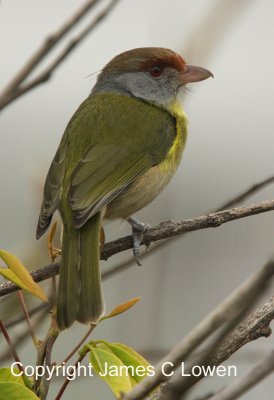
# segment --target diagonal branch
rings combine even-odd
[[[217,350],[210,362],[210,366],[217,366],[219,365],[231,357],[234,353],[247,344],[262,337],[268,338],[271,334],[270,322],[274,319],[274,296],[273,296],[251,314],[230,334],[229,334],[225,340]],[[152,399],[155,400],[160,400],[170,389],[174,382],[171,380],[161,386],[160,390],[156,392]],[[185,383],[184,389],[187,390],[204,377],[203,375],[197,376],[192,375],[190,379]],[[186,374],[190,372],[191,367],[186,370]],[[197,365],[196,360],[192,365]],[[202,398],[205,400],[208,396]]]
[[[83,39],[101,22],[104,17],[108,15],[111,10],[116,4],[120,0],[113,0],[103,11],[99,13],[93,21],[77,36],[73,38],[63,50],[49,66],[40,74],[35,78],[29,82],[23,85],[13,92],[11,92],[10,100],[12,101],[41,84],[49,80],[57,68],[68,56]],[[1,108],[1,102],[0,104],[0,110]]]
[[[151,229],[144,233],[143,244],[147,245],[167,238],[171,238],[189,232],[207,228],[218,227],[223,224],[234,220],[274,210],[274,200],[269,200],[243,207],[240,207],[200,216],[182,221],[166,221]],[[101,259],[106,260],[113,255],[132,248],[132,236],[127,236],[105,244],[101,257]],[[36,269],[31,272],[33,279],[37,282],[45,280],[53,276],[58,275],[60,266],[59,262]],[[18,290],[17,286],[9,282],[0,284],[0,297]]]
[[[220,211],[233,207],[238,204],[242,202],[260,190],[273,183],[274,183],[274,176],[272,176],[268,178],[257,183],[253,185],[248,189],[241,193],[236,197],[233,198],[225,203],[215,211]]]
[[[250,277],[233,292],[209,314],[185,337],[158,363],[155,368],[153,376],[145,378],[128,393],[123,396],[123,400],[141,400],[159,385],[170,378],[162,373],[162,366],[166,363],[172,363],[164,369],[167,374],[177,368],[181,362],[185,360],[201,343],[220,327],[226,323],[228,319],[238,313],[241,308],[245,306],[257,291],[259,291],[274,273],[274,258],[272,258],[257,272]]]
[[[87,0],[71,18],[64,23],[62,27],[48,37],[41,46],[31,57],[6,87],[0,97],[0,110],[1,110],[13,101],[37,86],[49,80],[52,74],[56,69],[64,60],[89,33],[97,26],[116,4],[120,0],[114,0],[99,13],[92,22],[88,24],[86,28],[83,29],[81,33],[68,43],[67,45],[50,65],[41,73],[37,77],[25,84],[24,83],[29,76],[51,51],[63,38],[70,30],[74,28],[79,21],[90,11],[93,6],[100,2],[100,0]]]
[[[100,0],[88,0],[78,9],[76,13],[63,24],[56,32],[51,34],[38,49],[34,53],[26,63],[7,86],[4,90],[4,94],[14,91],[32,72],[40,63],[45,57],[56,45],[71,29],[75,27],[78,22],[83,18],[92,7],[96,5]]]
[[[272,350],[269,356],[267,356],[264,360],[257,364],[244,376],[236,380],[230,385],[225,388],[220,392],[216,394],[209,398],[209,400],[234,400],[238,398],[251,388],[257,384],[268,375],[274,371],[274,351]]]

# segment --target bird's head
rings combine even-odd
[[[180,55],[168,49],[147,47],[134,49],[122,53],[113,58],[103,69],[98,77],[97,82],[92,93],[105,92],[112,92],[130,96],[136,97],[149,102],[158,104],[163,107],[167,108],[176,102],[186,84],[201,81],[213,76],[211,72],[203,68],[187,64]]]

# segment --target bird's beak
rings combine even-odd
[[[210,77],[214,77],[212,73],[208,70],[204,68],[198,66],[190,65],[186,65],[186,70],[183,72],[181,74],[180,80],[183,85],[189,83],[198,82],[206,79]]]

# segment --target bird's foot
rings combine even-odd
[[[53,241],[56,231],[57,226],[57,222],[56,220],[49,232],[47,239],[47,246],[49,255],[52,263],[54,263],[56,258],[60,255],[61,255],[61,249],[57,248],[53,246]]]
[[[133,252],[136,262],[138,266],[141,266],[142,264],[140,260],[140,245],[143,239],[143,233],[149,229],[151,225],[144,223],[140,222],[140,221],[133,217],[129,217],[127,221],[128,221],[132,228],[133,248]]]

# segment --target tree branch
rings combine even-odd
[[[27,329],[20,329],[20,333],[13,339],[13,344],[14,348],[18,348],[18,346],[22,345],[29,336],[29,330]],[[47,314],[47,310],[44,308],[40,314],[32,321],[33,328],[35,329],[40,327]],[[7,350],[3,351],[0,352],[1,353],[0,358],[0,362],[5,362],[10,359],[10,353],[8,348]]]
[[[274,319],[274,296],[273,296],[265,302],[263,306],[260,307],[251,314],[230,334],[227,337],[218,349],[214,356],[211,360],[210,365],[219,365],[231,357],[234,353],[247,344],[262,337],[268,338],[272,332],[270,326],[271,321]],[[158,391],[152,396],[152,400],[159,400],[163,398],[173,384],[173,380],[171,380],[161,385],[160,391]],[[185,390],[187,390],[204,377],[202,376],[192,376],[184,387]],[[199,400],[204,400],[210,397],[210,395],[200,398],[199,396]],[[188,368],[186,371],[187,374],[191,368]],[[197,362],[193,362],[193,364],[197,365]]]
[[[94,6],[102,0],[88,0],[69,20],[64,23],[62,27],[48,37],[41,46],[30,58],[20,71],[16,75],[4,90],[0,97],[0,110],[1,110],[19,97],[31,90],[35,87],[49,80],[55,70],[86,36],[97,26],[116,4],[120,0],[114,0],[102,11],[95,18],[81,33],[72,40],[67,45],[50,65],[40,74],[37,77],[25,84],[24,83],[28,77],[48,54],[63,38],[91,9]]]
[[[274,183],[274,176],[272,176],[253,185],[249,188],[237,196],[228,201],[221,206],[215,211],[220,211],[231,208],[247,199],[249,197],[265,187],[273,183]]]
[[[250,277],[208,315],[184,338],[157,364],[154,371],[154,376],[145,378],[128,393],[123,396],[123,400],[141,400],[159,385],[163,382],[167,381],[168,377],[162,374],[162,365],[165,363],[172,363],[172,370],[178,367],[181,362],[186,360],[190,353],[196,348],[209,336],[225,323],[228,319],[233,317],[240,309],[246,305],[253,295],[274,273],[274,258],[272,258],[257,272]],[[169,372],[168,367],[165,372]]]
[[[240,203],[245,200],[250,196],[254,194],[262,189],[266,186],[274,182],[274,176],[264,180],[253,185],[249,188],[243,191],[235,197],[225,203],[221,206],[209,212],[216,212],[220,211],[237,206]],[[103,272],[104,279],[108,279],[114,275],[120,273],[136,264],[134,257],[133,256],[122,262]],[[161,250],[166,246],[169,245],[169,241],[172,239],[167,238],[167,239],[158,242],[154,242],[154,245],[150,248],[149,252],[145,250],[141,252],[141,259],[145,259],[149,255],[153,254]],[[179,237],[172,240],[177,240],[182,239]]]
[[[235,317],[231,319],[221,331],[219,331],[217,336],[195,361],[188,365],[185,372],[190,376],[178,376],[169,384],[165,391],[163,398],[166,400],[177,400],[199,381],[205,377],[204,373],[198,376],[192,375],[192,368],[197,365],[208,367],[218,366],[226,360],[241,347],[251,341],[263,337],[268,337],[271,333],[270,324],[274,316],[274,296],[270,299],[261,307],[246,318],[241,322],[243,318],[262,294],[263,293],[257,290],[247,304]],[[163,399],[160,394],[159,400]],[[264,289],[268,288],[265,285]]]
[[[274,200],[269,200],[247,206],[235,208],[205,215],[200,216],[182,221],[166,221],[145,232],[142,244],[149,245],[150,243],[180,235],[188,232],[215,227],[218,227],[223,224],[234,220],[274,210]],[[127,236],[105,244],[100,258],[106,260],[113,255],[132,248],[132,236]],[[55,263],[37,269],[31,272],[32,277],[37,283],[59,274],[60,263]],[[17,286],[9,282],[0,283],[0,297],[20,289]]]
[[[144,235],[142,244],[148,245],[153,242],[180,235],[187,232],[209,228],[218,227],[223,224],[234,220],[274,210],[274,200],[269,200],[247,206],[221,211],[200,216],[182,221],[173,221],[171,220],[163,222],[145,232]],[[127,236],[106,244],[104,247],[102,254],[102,259],[107,259],[113,255],[128,249],[132,248],[132,236]]]
[[[274,371],[274,351],[271,351],[270,355],[264,359],[264,360],[257,364],[243,377],[236,380],[230,385],[225,388],[220,392],[216,394],[209,398],[209,400],[232,400],[236,399],[258,383],[268,375]]]

